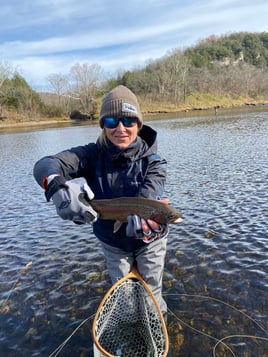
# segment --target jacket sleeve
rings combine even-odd
[[[162,197],[164,190],[164,186],[166,181],[167,171],[167,164],[166,160],[161,158],[158,154],[153,154],[148,157],[148,164],[147,168],[142,185],[141,184],[139,196],[152,199],[158,199]]]
[[[75,178],[84,176],[85,170],[90,171],[90,167],[93,166],[94,160],[96,157],[96,145],[92,143],[84,146],[80,146],[69,150],[63,151],[57,154],[49,156],[45,156],[35,163],[34,167],[33,172],[34,177],[39,185],[42,186],[44,178],[50,175],[54,174],[58,174],[62,176],[67,180],[70,180]]]

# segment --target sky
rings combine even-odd
[[[55,74],[67,75],[71,67],[77,63],[97,64],[101,67],[104,78],[115,77],[124,71],[143,67],[149,62],[159,59],[177,49],[182,50],[194,46],[204,39],[212,35],[220,36],[238,32],[268,32],[268,0],[262,0],[113,0],[1,0],[0,23],[0,63],[11,66],[14,70],[18,71],[33,89],[42,91],[48,89],[48,76]]]

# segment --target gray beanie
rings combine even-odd
[[[130,117],[136,117],[138,120],[138,126],[141,128],[143,121],[142,115],[136,95],[130,90],[126,87],[122,85],[119,85],[106,94],[102,100],[102,104],[100,112],[100,125],[103,129],[103,118],[111,116],[117,117],[121,117],[125,116]]]

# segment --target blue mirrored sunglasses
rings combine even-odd
[[[105,117],[107,118],[103,118],[103,123],[106,128],[112,129],[117,127],[119,123],[120,120],[124,126],[127,127],[131,127],[135,126],[136,123],[137,125],[138,119],[134,117],[120,117],[122,118],[114,117]]]

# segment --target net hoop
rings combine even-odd
[[[144,288],[151,300],[157,312],[157,316],[161,325],[162,332],[162,336],[164,341],[163,353],[155,355],[153,357],[166,357],[168,352],[169,342],[167,330],[163,315],[161,311],[160,307],[151,289],[143,279],[139,273],[136,267],[133,267],[131,271],[127,275],[116,282],[107,292],[104,296],[98,308],[94,318],[92,330],[93,340],[94,344],[97,349],[101,354],[101,356],[110,357],[114,357],[118,355],[112,354],[107,351],[101,344],[97,335],[98,322],[107,301],[109,297],[111,297],[115,290],[129,280],[133,279],[137,281]]]

